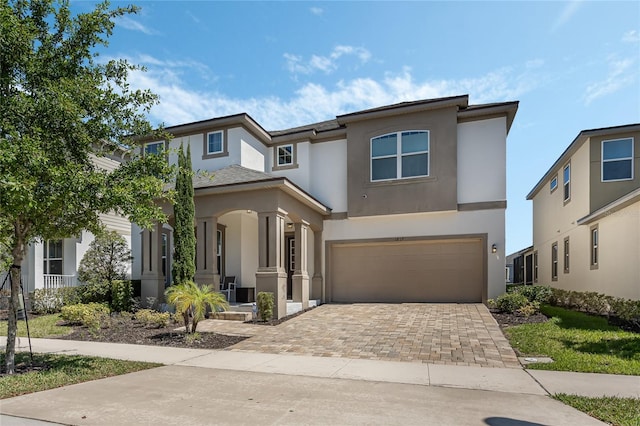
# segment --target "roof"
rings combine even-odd
[[[622,209],[630,205],[640,201],[640,187],[628,193],[608,204],[584,217],[577,220],[578,225],[587,225],[605,216],[609,216]]]
[[[595,136],[604,136],[619,133],[626,131],[640,131],[640,123],[633,124],[630,124],[610,127],[591,129],[581,131],[550,168],[542,177],[530,192],[527,194],[526,199],[530,201],[545,184],[552,174],[556,173],[581,146],[588,139]]]
[[[212,172],[196,174],[193,179],[193,184],[194,188],[214,187],[221,186],[245,183],[265,181],[273,180],[282,178],[266,173],[246,168],[239,165],[234,164]]]

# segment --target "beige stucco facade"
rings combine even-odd
[[[597,292],[618,297],[640,300],[640,193],[640,181],[638,149],[640,124],[613,128],[590,130],[581,133],[535,187],[527,197],[533,201],[533,250],[537,253],[538,265],[533,268],[537,283],[568,290]],[[633,138],[634,152],[632,178],[618,181],[605,181],[602,177],[602,141]],[[570,163],[570,199],[565,201],[563,169]],[[557,188],[552,189],[551,181],[557,177]],[[557,266],[554,273],[554,260]]]
[[[465,96],[398,104],[341,116],[332,120],[277,132],[267,132],[245,114],[167,128],[177,137],[167,147],[190,144],[194,168],[212,173],[212,177],[194,179],[196,215],[197,255],[196,282],[217,284],[222,275],[235,275],[240,288],[272,292],[276,295],[277,317],[285,316],[287,299],[305,306],[311,298],[324,303],[368,300],[385,301],[464,301],[483,302],[504,292],[504,235],[506,200],[506,138],[517,109],[517,102],[470,107]],[[420,131],[429,133],[428,174],[415,177],[372,181],[371,139],[387,133]],[[134,270],[142,280],[143,295],[161,298],[165,286],[170,282],[171,221],[150,231],[133,229]],[[214,156],[208,152],[207,135],[217,132],[224,144]],[[356,259],[366,260],[374,252],[383,274],[356,264]],[[284,146],[291,155],[285,165],[277,154]],[[385,289],[384,274],[390,275],[393,297]],[[385,257],[398,260],[385,267]],[[392,273],[401,264],[402,277]],[[172,206],[164,206],[169,218],[172,214]],[[175,153],[170,153],[168,161],[175,162]],[[367,250],[357,249],[365,241]],[[376,291],[372,278],[379,279]],[[402,154],[396,153],[399,166]]]

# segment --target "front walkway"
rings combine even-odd
[[[233,346],[228,350],[283,354],[293,354],[326,357],[339,357],[376,360],[386,360],[448,365],[520,368],[516,355],[486,307],[480,304],[328,304],[319,307],[275,327],[259,326],[248,327],[263,327],[258,334]],[[228,331],[212,326],[212,331],[225,333]]]

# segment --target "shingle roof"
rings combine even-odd
[[[212,172],[200,174],[196,174],[193,179],[194,188],[212,187],[261,181],[277,179],[278,177],[262,172],[250,169],[235,164]]]

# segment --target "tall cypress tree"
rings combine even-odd
[[[174,210],[175,225],[174,230],[174,254],[172,267],[173,283],[180,284],[186,281],[191,281],[194,279],[195,271],[196,240],[194,231],[195,215],[193,182],[192,180],[193,174],[191,160],[190,146],[188,144],[186,156],[181,143],[178,160],[178,173],[176,179]]]

